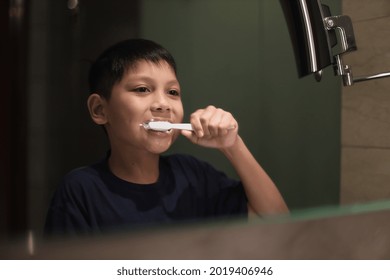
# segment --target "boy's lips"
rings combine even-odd
[[[152,118],[150,119],[149,119],[145,121],[144,122],[144,123],[148,123],[154,121],[161,121],[172,122],[172,120],[168,118]]]
[[[171,130],[163,131],[159,131],[151,129],[147,130],[148,133],[151,133],[161,135],[168,135],[173,133],[173,132],[172,128]]]

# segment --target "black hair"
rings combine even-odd
[[[175,60],[171,54],[162,46],[150,40],[142,39],[128,39],[115,44],[104,51],[92,65],[89,74],[89,79],[90,93],[96,93],[107,99],[110,98],[112,88],[115,83],[121,80],[125,72],[135,66],[138,61],[143,60],[155,63],[163,61],[167,62],[175,73],[177,72]]]

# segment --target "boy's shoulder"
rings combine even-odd
[[[100,177],[100,173],[101,173],[100,169],[97,164],[93,164],[95,165],[84,166],[76,168],[67,173],[64,177],[64,180],[69,181],[70,181],[89,180],[98,177]]]

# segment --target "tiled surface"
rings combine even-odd
[[[365,21],[355,21],[351,14],[351,16],[358,50],[352,53],[345,55],[344,58],[345,62],[353,62],[353,67],[354,75],[359,76],[363,74],[370,74],[376,72],[380,72],[388,69],[390,62],[390,16],[379,18],[375,18]],[[390,0],[388,4],[390,5]]]
[[[343,149],[343,157],[341,166],[343,170],[342,182],[343,188],[343,203],[348,204],[376,200],[381,200],[384,198],[390,198],[390,150],[386,149],[362,148],[354,148],[348,147]]]
[[[363,202],[381,199],[390,199],[390,78],[382,79],[358,83],[351,87],[344,87],[342,95],[342,156],[341,185],[341,203]],[[358,50],[344,56],[344,62],[351,66],[355,77],[374,74],[380,72],[390,72],[390,0],[343,0],[343,14],[351,16],[353,23]]]
[[[342,118],[343,122],[342,129],[342,143],[343,147],[360,146],[365,148],[369,147],[378,148],[389,148],[390,144],[390,96],[389,92],[390,86],[390,79],[366,82],[343,89],[342,110]],[[385,84],[388,84],[387,89]]]
[[[354,21],[370,20],[379,17],[390,16],[390,4],[388,0],[369,0],[371,1],[363,0],[342,0],[343,8],[343,14],[353,16]]]

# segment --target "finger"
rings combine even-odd
[[[195,144],[198,144],[201,138],[196,135],[196,134],[191,131],[185,130],[181,130],[181,134],[185,137],[191,142]]]
[[[190,119],[191,124],[194,132],[198,137],[203,137],[204,135],[203,127],[201,122],[200,119],[200,115],[202,114],[203,110],[198,110],[191,114]]]
[[[234,117],[230,112],[226,112],[224,115],[222,121],[221,119],[221,123],[220,128],[224,130],[230,131],[236,129],[238,126],[238,124]]]
[[[204,134],[205,137],[210,137],[211,133],[209,123],[210,125],[210,121],[215,113],[216,109],[214,106],[208,106],[202,113],[200,116],[200,120]]]
[[[213,113],[209,121],[208,128],[211,136],[217,137],[216,136],[220,135],[221,131],[222,131],[221,128],[223,127],[223,123],[225,116],[226,112],[221,109],[217,108]]]

